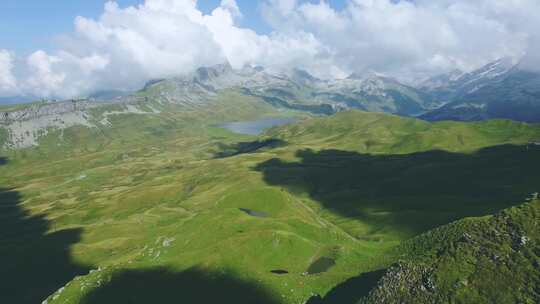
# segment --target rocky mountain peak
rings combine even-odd
[[[428,90],[431,90],[447,86],[451,83],[456,81],[466,73],[458,69],[455,69],[449,72],[436,75],[428,78],[420,82],[418,86],[420,88]]]
[[[290,76],[292,80],[300,84],[305,85],[312,85],[316,83],[323,81],[315,77],[308,72],[304,70],[295,68],[297,69],[293,69]]]
[[[202,67],[197,69],[194,74],[194,79],[195,79],[201,82],[206,82],[213,79],[235,72],[232,67],[228,62],[208,67]]]

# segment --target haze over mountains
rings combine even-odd
[[[296,108],[306,105],[316,105],[326,107],[326,111],[336,111],[353,108],[367,111],[382,112],[408,116],[417,116],[429,120],[459,120],[468,121],[498,118],[503,118],[531,122],[540,121],[539,109],[540,103],[540,73],[522,68],[520,62],[510,58],[503,58],[467,73],[458,70],[432,77],[416,85],[407,85],[394,78],[377,73],[351,74],[348,78],[324,80],[316,78],[305,71],[297,69],[284,73],[274,73],[267,71],[262,67],[247,67],[241,70],[234,70],[227,64],[209,68],[198,69],[195,75],[168,80],[179,88],[189,88],[192,84],[201,85],[198,92],[204,92],[204,86],[209,85],[210,91],[234,87],[246,89],[245,93],[264,96],[266,101],[282,106]]]
[[[445,105],[440,108],[425,114],[420,117],[431,120],[478,120],[494,118],[500,118],[531,122],[538,122],[540,115],[540,73],[523,69],[520,64],[509,58],[505,58],[489,64],[473,72],[460,74],[452,73],[428,80],[422,86],[434,99],[439,100]],[[447,80],[440,82],[441,78]]]
[[[224,89],[241,89],[244,94],[262,97],[266,101],[278,106],[330,114],[340,110],[352,108],[383,112],[406,114],[413,114],[420,113],[427,100],[423,100],[421,94],[411,87],[401,84],[396,80],[375,74],[359,75],[354,74],[345,79],[321,80],[304,71],[296,69],[286,73],[269,71],[262,67],[246,67],[240,70],[235,70],[227,64],[217,66],[199,69],[194,73],[187,76],[152,82],[144,88],[148,90],[171,91],[164,94],[172,94],[171,100],[191,99],[196,100],[202,96],[207,96]]]
[[[60,102],[41,102],[15,108],[0,115],[0,127],[9,130],[9,145],[25,147],[36,143],[36,139],[50,127],[63,128],[75,125],[96,126],[106,121],[106,117],[102,117],[93,122],[88,119],[87,109],[116,104],[124,106],[127,112],[154,113],[158,111],[149,100],[158,100],[161,104],[202,105],[223,90],[237,90],[241,94],[254,97],[274,107],[327,115],[350,109],[357,109],[372,112],[382,112],[434,121],[441,120],[473,121],[498,118],[529,122],[540,122],[540,73],[522,69],[518,63],[508,57],[491,63],[477,70],[467,73],[455,71],[428,79],[415,87],[401,83],[396,79],[375,73],[353,74],[346,78],[325,80],[317,78],[302,70],[294,69],[289,72],[278,72],[255,66],[247,66],[238,70],[231,67],[228,63],[198,69],[194,72],[183,76],[151,81],[140,91],[131,94],[122,92],[102,92],[89,99],[71,100]]]
[[[466,121],[496,118],[504,118],[532,122],[540,121],[538,109],[540,105],[540,73],[523,69],[515,59],[503,58],[468,73],[457,70],[430,78],[414,86],[404,84],[394,78],[377,73],[351,74],[348,78],[325,80],[319,79],[302,70],[295,69],[287,73],[274,73],[266,71],[263,67],[247,67],[241,70],[233,70],[228,64],[198,69],[194,75],[170,80],[179,89],[189,90],[192,85],[199,86],[199,92],[205,92],[204,86],[209,86],[206,93],[227,88],[244,88],[247,94],[256,94],[277,105],[294,108],[313,104],[327,107],[327,111],[336,111],[353,108],[367,111],[382,112],[410,116],[418,116],[430,120],[462,120]]]

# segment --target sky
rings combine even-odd
[[[540,10],[540,0],[249,0],[87,0],[83,1],[63,0],[1,0],[0,5],[0,96],[31,96],[65,98],[88,95],[98,90],[135,90],[151,79],[169,77],[188,73],[199,67],[228,62],[236,69],[251,64],[282,70],[301,67],[319,78],[341,78],[353,73],[375,71],[407,82],[456,69],[470,70],[502,57],[512,57],[522,62],[525,68],[537,69],[540,64],[540,19],[536,15]]]
[[[55,0],[51,1],[35,0],[1,0],[0,5],[0,47],[8,48],[22,54],[31,52],[37,49],[54,50],[54,37],[60,34],[72,32],[74,19],[78,16],[83,16],[91,18],[98,18],[101,14],[107,0]],[[240,0],[236,2],[244,15],[240,25],[251,28],[260,33],[268,33],[272,30],[260,17],[259,8],[259,2],[255,0]],[[199,0],[197,6],[205,13],[209,13],[220,5],[220,0]],[[124,7],[143,4],[145,0],[116,0],[120,7]],[[343,5],[344,0],[333,0],[332,3],[339,7]]]

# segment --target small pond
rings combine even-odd
[[[292,117],[271,117],[250,121],[242,121],[225,123],[217,126],[226,129],[235,133],[241,134],[252,135],[259,135],[265,130],[270,128],[276,126],[284,125],[298,120],[298,118]]]
[[[308,268],[307,273],[311,275],[312,274],[316,274],[325,272],[335,265],[335,260],[331,258],[327,257],[320,257],[320,258],[313,262]]]
[[[254,217],[258,217],[265,218],[269,216],[269,214],[265,212],[257,211],[252,210],[244,208],[239,208],[239,210],[244,212],[249,215]]]

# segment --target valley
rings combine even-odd
[[[404,304],[540,304],[540,17],[540,1],[394,0],[135,0],[81,1],[0,0],[0,304]]]
[[[164,101],[148,89],[139,93],[140,101],[108,104],[84,110],[85,119],[93,126],[73,125],[58,128],[52,127],[36,138],[38,144],[24,148],[3,150],[0,179],[3,216],[0,257],[10,263],[2,284],[2,301],[25,303],[100,303],[169,301],[180,298],[190,301],[213,302],[304,303],[333,292],[336,285],[358,276],[376,274],[362,284],[373,287],[384,273],[404,252],[397,249],[403,242],[430,230],[463,218],[485,216],[519,204],[539,187],[540,176],[534,168],[540,161],[540,149],[531,143],[540,138],[539,125],[500,120],[470,123],[452,122],[429,122],[379,113],[347,111],[326,117],[303,111],[274,106],[255,96],[246,95],[235,89],[220,90],[204,102],[183,100]],[[273,127],[258,135],[240,134],[218,127],[231,122],[273,120],[280,117],[289,124]],[[352,288],[351,304],[368,295],[370,288]]]

